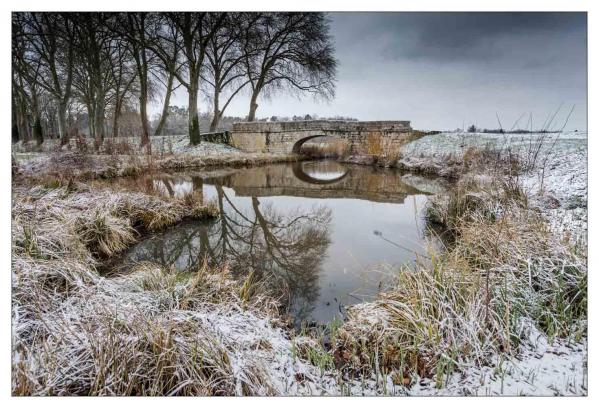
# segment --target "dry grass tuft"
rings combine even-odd
[[[366,143],[367,147],[368,154],[376,156],[382,156],[384,153],[383,138],[380,132],[370,132],[367,137]]]

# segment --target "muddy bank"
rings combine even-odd
[[[464,162],[458,158],[444,158],[424,157],[412,158],[408,157],[404,158],[391,158],[372,155],[354,155],[339,159],[340,162],[344,163],[378,167],[396,169],[409,173],[418,174],[441,177],[453,181],[457,180],[463,170]]]

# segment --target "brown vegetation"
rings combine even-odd
[[[349,155],[351,146],[347,140],[343,139],[336,139],[331,141],[321,142],[308,142],[303,145],[300,153],[307,156],[317,158],[343,158]]]
[[[137,175],[145,172],[215,167],[221,166],[238,167],[283,162],[292,162],[304,159],[297,155],[280,155],[267,153],[241,154],[233,153],[210,157],[188,155],[184,154],[163,156],[162,158],[151,155],[132,155],[116,154],[116,147],[110,155],[94,155],[81,152],[59,152],[48,154],[43,154],[20,165],[18,159],[14,161],[15,173],[19,175],[18,183],[25,182],[30,185],[38,183],[57,186],[66,185],[72,180],[81,180],[108,179],[116,177],[124,177]]]
[[[427,211],[427,218],[432,223],[443,226],[454,238],[444,252],[430,250],[429,259],[422,259],[413,267],[404,267],[398,272],[397,283],[376,301],[355,306],[350,310],[348,319],[336,333],[337,343],[334,351],[337,367],[352,375],[374,372],[380,375],[391,374],[410,383],[412,374],[435,378],[440,387],[453,371],[472,364],[488,364],[501,353],[517,354],[519,344],[526,341],[529,331],[539,328],[550,337],[564,337],[577,340],[586,334],[587,292],[587,270],[585,250],[567,238],[556,236],[543,216],[528,205],[528,198],[518,184],[518,166],[514,159],[493,151],[468,150],[461,159],[461,172],[456,186],[447,194],[434,197]]]

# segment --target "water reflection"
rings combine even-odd
[[[227,263],[235,275],[244,276],[251,272],[283,300],[296,323],[313,320],[325,322],[340,314],[345,306],[374,297],[386,280],[384,262],[396,266],[414,260],[427,244],[423,234],[423,222],[418,214],[427,197],[413,185],[405,183],[400,173],[389,170],[376,170],[364,167],[340,166],[336,162],[271,165],[248,169],[229,169],[156,175],[119,182],[125,188],[143,190],[153,194],[180,197],[192,194],[196,199],[215,200],[222,215],[212,222],[189,221],[150,237],[130,249],[119,262],[119,271],[125,271],[136,262],[151,261],[183,271],[198,267],[205,259],[214,264]]]
[[[338,182],[348,175],[349,171],[346,167],[337,162],[331,161],[317,161],[313,162],[297,162],[292,165],[293,175],[299,180],[311,184],[316,184],[320,185],[329,184],[333,184]]]
[[[120,267],[127,268],[140,261],[152,261],[181,271],[198,268],[205,258],[215,265],[227,263],[234,275],[239,276],[253,272],[255,280],[268,282],[275,296],[280,296],[289,304],[290,312],[299,321],[307,319],[314,307],[314,303],[318,296],[318,276],[327,247],[330,243],[329,230],[331,219],[331,209],[322,206],[318,206],[300,211],[282,213],[274,208],[270,203],[262,204],[258,198],[252,198],[250,208],[238,208],[221,185],[215,185],[217,202],[223,216],[212,222],[186,222],[173,229],[154,236],[138,244],[126,254]]]

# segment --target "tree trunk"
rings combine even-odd
[[[155,131],[155,135],[161,135],[167,120],[170,102],[170,99],[172,91],[174,79],[174,75],[170,72],[167,84],[166,91],[163,108],[161,117],[157,127]]]
[[[214,99],[213,108],[213,118],[210,125],[210,132],[215,132],[219,124],[220,120],[221,113],[219,107],[219,92],[215,91],[213,101]]]
[[[188,92],[189,96],[188,119],[188,127],[190,142],[191,145],[196,145],[200,143],[201,139],[200,135],[199,118],[197,106],[198,92],[198,86],[197,81],[195,83],[191,83]]]
[[[147,88],[140,93],[140,112],[142,128],[141,143],[142,147],[146,146],[147,154],[151,154],[151,144],[149,136],[148,124],[147,113]]]
[[[192,185],[193,189],[192,190],[194,199],[198,201],[199,202],[204,202],[203,189],[203,187],[204,183],[202,178],[197,176],[192,176]],[[207,229],[202,229],[205,230]]]
[[[23,102],[21,100],[17,111],[18,123],[20,137],[23,142],[27,142],[30,140],[27,121],[26,113]]]
[[[16,109],[13,109],[12,122],[12,143],[17,143],[19,140],[19,130],[18,121],[16,113]]]
[[[12,141],[13,143],[17,143],[20,139],[19,134],[19,127],[18,120],[19,120],[17,112],[18,108],[17,105],[15,101],[14,91],[13,90],[12,107]]]
[[[61,141],[61,144],[67,144],[69,141],[69,136],[67,122],[66,118],[67,114],[67,104],[62,102],[58,103],[58,110],[57,114],[58,118],[58,128]]]
[[[88,137],[94,139],[95,139],[95,135],[94,124],[95,117],[93,105],[91,103],[87,104],[86,104],[88,116]]]
[[[252,95],[250,103],[250,108],[247,121],[251,122],[255,121],[256,109],[257,111],[258,106],[257,102],[258,92],[253,92]]]
[[[168,193],[171,198],[174,198],[175,194],[170,181],[168,178],[163,178],[162,181],[166,188]]]
[[[12,143],[17,143],[19,140],[19,133],[18,126],[15,119],[15,121],[13,121],[12,130]]]
[[[94,124],[94,120],[92,117],[91,120],[88,121],[88,127],[89,137],[95,140],[96,136],[95,128]]]
[[[121,104],[118,100],[118,96],[115,104],[115,108],[113,118],[112,133],[112,137],[115,138],[119,136],[119,127],[118,123],[121,111]]]
[[[44,143],[43,131],[41,121],[39,115],[34,116],[33,135],[35,139],[38,146]]]
[[[104,95],[98,94],[96,102],[96,107],[95,111],[94,120],[95,140],[98,148],[103,142],[105,137],[104,115],[105,117]]]
[[[215,68],[214,76],[215,74],[214,83],[213,108],[213,117],[211,122],[209,132],[215,132],[218,126],[220,119],[220,106],[219,100],[221,88],[220,85],[221,81],[220,80],[220,69]]]
[[[221,117],[220,113],[215,113],[213,116],[213,118],[210,125],[210,131],[211,133],[216,132],[217,129],[220,122]]]
[[[32,106],[31,104],[33,119],[33,136],[38,146],[42,144],[44,140],[43,135],[43,131],[41,121],[41,117],[39,111],[39,107],[37,95],[36,91],[32,87]]]

